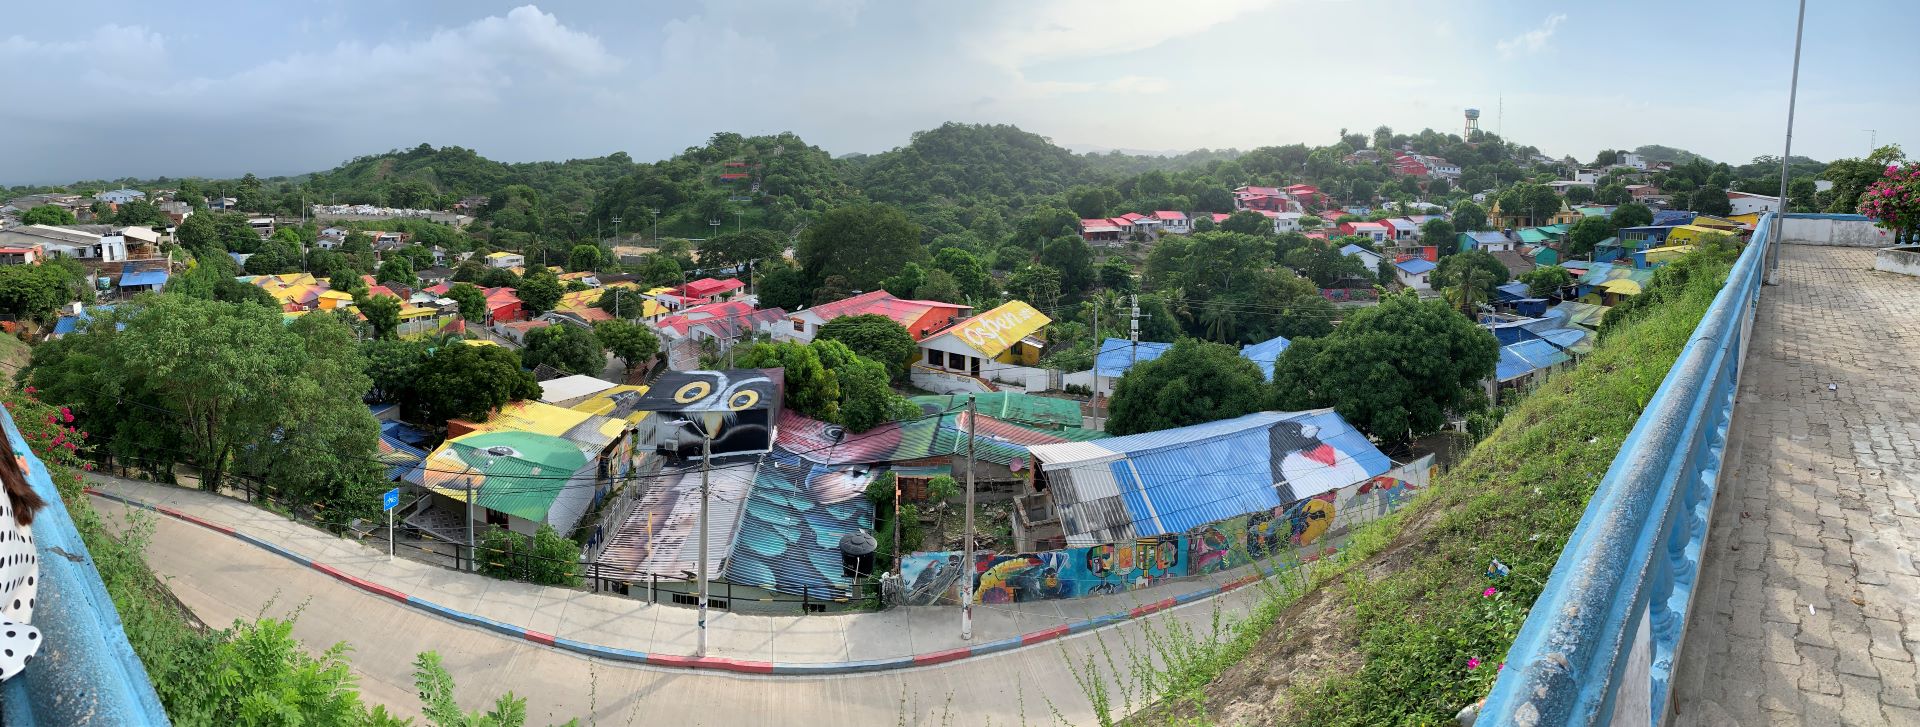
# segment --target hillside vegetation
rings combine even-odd
[[[1279,591],[1228,635],[1210,640],[1208,657],[1175,659],[1175,672],[1155,677],[1154,706],[1128,719],[1129,723],[1301,724],[1347,726],[1440,724],[1487,693],[1513,640],[1605,470],[1724,281],[1731,254],[1710,249],[1662,270],[1647,293],[1658,301],[1612,323],[1593,353],[1574,368],[1554,376],[1507,414],[1502,424],[1460,465],[1442,474],[1408,510],[1357,535],[1346,557],[1322,565],[1308,591]],[[1495,558],[1511,567],[1511,575],[1493,580],[1484,575]]]

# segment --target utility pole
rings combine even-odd
[[[1137,363],[1137,347],[1139,340],[1139,321],[1142,316],[1139,311],[1138,294],[1132,294],[1130,298],[1131,304],[1130,327],[1129,335],[1131,347],[1130,367]]]
[[[1877,148],[1877,129],[1864,129],[1870,133],[1870,142],[1868,152],[1869,157]]]
[[[1796,36],[1790,88],[1788,116],[1785,137],[1785,147],[1781,160],[1781,176],[1779,194],[1780,208],[1775,214],[1771,232],[1773,237],[1768,252],[1768,263],[1763,283],[1778,285],[1779,281],[1777,272],[1779,251],[1783,242],[1783,219],[1786,212],[1789,181],[1792,131],[1797,99],[1797,83],[1800,60],[1806,1],[1800,0],[1796,30]]]
[[[1096,299],[1093,309],[1093,336],[1096,346],[1095,352],[1096,358],[1093,370],[1094,380],[1092,389],[1093,409],[1094,418],[1098,419],[1100,398],[1099,385],[1099,372],[1098,357],[1104,345],[1104,340],[1101,336],[1099,326],[1099,311],[1102,306],[1100,299]]]
[[[658,216],[659,212],[657,209],[649,208],[648,211],[653,215],[653,242],[657,247],[659,239],[658,228]]]
[[[974,533],[975,481],[977,407],[975,396],[968,394],[967,427],[968,441],[964,528],[964,552],[959,583],[961,590],[961,638],[966,641],[972,639],[972,611],[975,538]]]
[[[708,524],[710,484],[711,434],[708,420],[701,422],[702,446],[701,494],[699,514],[698,575],[698,637],[695,656],[705,656],[707,629],[708,605]]]
[[[473,509],[477,494],[478,485],[468,487],[466,494],[467,524],[467,552],[470,570],[477,570],[477,562],[475,554],[474,515]],[[493,460],[489,459],[486,470],[490,473],[493,468]],[[469,479],[471,485],[474,481]]]
[[[613,217],[611,220],[614,227],[614,233],[613,237],[617,241],[619,237],[619,226],[622,221],[621,217]]]

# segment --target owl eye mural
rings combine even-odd
[[[736,454],[763,453],[771,450],[783,382],[780,369],[746,369],[740,370],[671,372],[660,377],[640,400],[635,409],[660,413],[650,418],[651,440],[663,448],[682,457],[698,457],[701,449],[701,428],[714,421],[712,449],[716,457]],[[681,420],[693,422],[693,427],[674,423]]]

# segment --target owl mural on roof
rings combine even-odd
[[[737,370],[668,372],[653,383],[635,409],[659,413],[647,418],[652,424],[652,442],[683,457],[699,457],[701,448],[701,429],[712,423],[712,451],[715,456],[766,452],[771,449],[782,395],[783,373],[780,369],[741,369]],[[682,426],[675,421],[692,421],[694,426]]]

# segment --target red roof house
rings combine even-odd
[[[885,316],[902,325],[917,342],[927,335],[944,328],[964,316],[971,306],[939,301],[899,299],[883,290],[879,290],[795,312],[789,316],[792,326],[791,332],[782,331],[783,334],[809,340],[817,333],[818,327],[836,318],[852,315],[876,314]]]
[[[734,278],[719,280],[708,277],[692,281],[670,292],[687,299],[694,299],[710,302],[716,297],[727,294],[745,287],[744,283]]]

